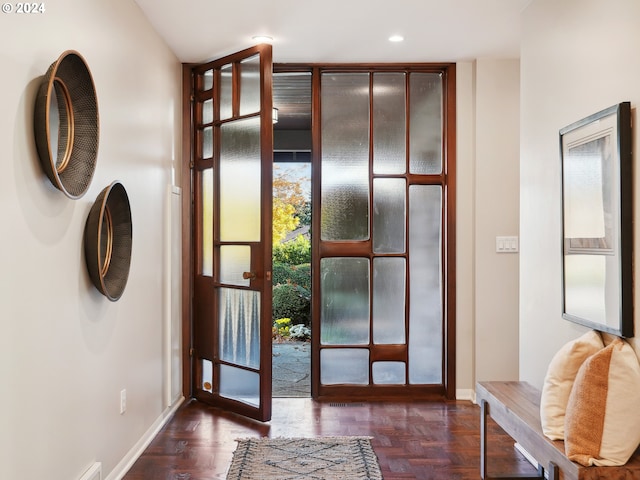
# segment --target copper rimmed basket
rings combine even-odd
[[[77,51],[67,50],[49,67],[37,92],[34,116],[34,130],[36,146],[42,167],[54,186],[60,190],[68,197],[74,199],[82,197],[86,192],[91,182],[95,170],[99,139],[99,121],[97,100],[93,79],[84,58]]]
[[[85,226],[84,241],[85,258],[90,278],[97,289],[111,301],[117,301],[123,294],[128,278],[131,260],[132,242],[132,220],[129,199],[125,188],[120,182],[116,181],[101,191],[90,210]]]

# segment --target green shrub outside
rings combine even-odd
[[[311,269],[311,247],[309,239],[303,236],[299,236],[295,240],[284,243],[273,245],[273,318],[274,322],[279,319],[291,318],[291,325],[301,324],[310,327]]]
[[[283,318],[290,318],[293,325],[298,324],[303,324],[310,327],[310,291],[306,288],[289,283],[287,284],[276,285],[273,289],[273,321]]]
[[[309,239],[301,235],[296,238],[288,242],[274,245],[272,257],[274,263],[289,265],[299,265],[309,263],[311,262],[311,249]]]
[[[289,265],[277,263],[274,263],[273,268],[273,275],[272,277],[274,286],[289,283],[301,286],[308,290],[311,288],[311,268],[310,264],[294,265]]]

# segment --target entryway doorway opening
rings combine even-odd
[[[274,165],[273,175],[273,286],[272,397],[311,397],[311,392],[311,173],[312,143],[311,120],[311,103],[312,89],[310,72],[281,72],[273,74]]]
[[[184,251],[190,281],[184,291],[185,372],[194,398],[264,422],[270,419],[273,393],[273,286],[279,283],[274,277],[273,245],[274,166],[299,161],[311,163],[311,292],[310,396],[315,399],[455,398],[455,64],[370,65],[273,65],[270,45],[264,44],[194,67],[185,65],[185,126],[191,161],[183,170],[193,197],[192,204],[182,204],[188,218],[183,234],[193,249]],[[302,103],[294,85],[301,76],[306,81],[307,101]],[[286,122],[306,115],[307,128],[296,128]],[[290,115],[277,95],[291,96]],[[278,313],[276,320],[289,317]]]

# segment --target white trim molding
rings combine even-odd
[[[168,422],[173,416],[179,407],[185,401],[183,396],[161,414],[140,439],[107,476],[104,480],[121,480],[148,446],[158,433]]]

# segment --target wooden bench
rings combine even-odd
[[[526,382],[479,382],[476,387],[477,402],[481,407],[481,458],[480,462],[481,478],[485,480],[515,478],[522,479],[545,478],[545,468],[547,471],[549,480],[596,480],[600,479],[633,480],[640,480],[640,449],[636,451],[629,461],[623,466],[596,467],[596,466],[586,467],[571,461],[565,456],[564,441],[550,441],[542,432],[540,416],[540,402],[541,392]],[[538,472],[536,476],[519,474],[513,475],[505,474],[487,477],[487,425],[488,415],[509,435],[538,462]]]

